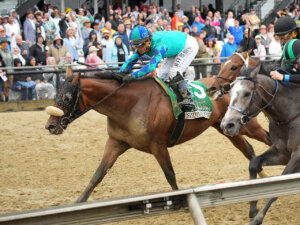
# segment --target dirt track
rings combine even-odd
[[[0,214],[4,213],[62,205],[73,203],[83,190],[97,167],[102,156],[106,138],[106,118],[94,112],[90,112],[77,120],[70,125],[63,135],[57,136],[51,135],[43,128],[48,117],[45,112],[34,112],[0,113],[0,180]],[[222,135],[210,128],[202,135],[184,144],[170,149],[170,154],[177,177],[177,181],[180,188],[186,188],[209,184],[242,180],[248,179],[248,162],[236,148]],[[153,156],[131,149],[118,159],[116,163],[104,180],[96,189],[88,201],[167,191],[171,190],[158,164]],[[264,225],[300,225],[300,195],[283,197],[273,204],[265,220]],[[248,203],[241,203],[225,206],[205,209],[204,213],[209,225],[243,225],[248,224]],[[161,225],[181,225],[194,224],[189,213],[178,213],[164,216],[122,222],[113,224],[132,225],[142,225],[146,224]],[[263,144],[250,139],[251,143],[254,147],[257,154],[263,152],[267,147]],[[267,173],[271,175],[280,175],[282,167],[266,168]],[[260,116],[260,120],[266,127],[266,120]]]

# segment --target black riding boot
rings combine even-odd
[[[175,84],[178,90],[175,93],[179,92],[180,96],[177,96],[179,108],[183,108],[185,107],[191,109],[195,109],[195,105],[191,97],[191,94],[185,81],[182,75],[178,72],[177,71],[177,75],[171,80],[171,83]]]

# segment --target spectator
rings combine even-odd
[[[272,42],[274,39],[275,32],[274,29],[274,24],[269,24],[267,34],[269,38],[269,40],[270,38]]]
[[[0,27],[0,42],[5,39],[6,41],[7,39],[8,45],[8,50],[11,51],[11,47],[8,37],[6,35],[5,28],[4,27]]]
[[[207,52],[207,47],[205,44],[204,40],[206,36],[206,34],[204,30],[201,30],[199,35],[198,33],[195,37],[198,43],[199,47],[196,57],[197,58],[206,58],[208,57]],[[195,80],[199,80],[198,79],[207,77],[207,66],[205,65],[196,65],[194,66],[195,74]],[[202,60],[198,62],[201,63],[205,63],[208,61],[206,60]],[[201,72],[201,76],[200,78],[200,74]]]
[[[16,45],[19,47],[20,51],[21,54],[24,59],[27,60],[29,56],[29,46],[22,40],[22,36],[21,35],[17,35],[19,36],[16,36]],[[26,62],[25,63],[26,65]]]
[[[61,36],[60,30],[60,26],[59,24],[61,19],[59,13],[58,9],[54,9],[52,13],[51,14],[51,19],[54,23],[56,28],[56,32],[55,35],[60,34]]]
[[[111,27],[113,30],[117,30],[118,26],[122,21],[121,21],[119,16],[118,13],[115,12],[113,15],[113,20],[111,22]]]
[[[217,39],[223,41],[224,41],[224,37],[225,27],[224,28],[225,23],[223,19],[221,18],[220,11],[216,11],[214,14],[214,16],[212,21],[212,25],[216,28],[218,36]]]
[[[89,48],[89,52],[87,57],[86,59],[86,63],[88,64],[100,64],[105,63],[98,57],[97,52],[101,49],[99,49],[94,46],[90,46]],[[90,67],[88,68],[92,68],[94,67]],[[95,65],[97,66],[99,65]]]
[[[253,36],[257,36],[256,35],[258,32],[260,22],[260,18],[255,14],[255,10],[254,9],[250,9],[250,12],[248,16],[248,20],[250,24],[251,31],[253,32]]]
[[[188,16],[189,20],[187,21],[190,21],[189,24],[191,27],[193,22],[194,22],[195,18],[199,16],[200,15],[197,15],[195,6],[192,6],[190,11],[187,16]]]
[[[89,38],[85,40],[83,47],[84,57],[86,58],[89,53],[89,49],[91,46],[95,46],[96,48],[100,50],[101,49],[101,45],[99,40],[98,40],[96,31],[92,30],[89,35]]]
[[[108,20],[105,24],[105,26],[102,30],[102,34],[105,30],[108,30],[110,34],[109,38],[112,38],[116,31],[113,29],[112,30],[111,24]]]
[[[239,20],[239,24],[242,25],[246,25],[247,24],[247,20],[248,16],[245,12],[244,14],[242,14]]]
[[[235,42],[234,37],[233,35],[229,35],[228,39],[228,43],[227,41],[222,48],[220,57],[230,57],[238,48],[237,44]],[[226,59],[221,59],[221,63],[222,62],[226,61]]]
[[[132,29],[131,30],[131,26],[132,28],[130,20],[129,20],[124,23],[125,25],[125,31],[128,39],[129,41],[129,37]]]
[[[38,65],[46,65],[46,56],[47,56],[45,47],[47,47],[44,44],[44,39],[42,35],[38,35],[37,38],[36,43],[30,47],[29,51],[29,55],[35,57],[36,61]]]
[[[20,50],[18,46],[17,45],[13,45],[12,47],[12,51],[13,59],[14,59],[18,58],[21,62],[23,67],[24,66],[26,65],[26,61],[22,56],[20,53]]]
[[[205,39],[205,43],[207,47],[207,56],[210,58],[214,58],[218,56],[218,50],[215,46],[216,44],[216,40],[215,36],[211,35]],[[210,65],[211,66],[207,66],[207,77],[211,77],[212,75],[212,66]],[[207,61],[209,63],[211,63],[215,61],[212,59]]]
[[[192,33],[193,31],[194,33],[194,28],[193,27],[196,26],[197,28],[197,33],[199,34],[201,30],[205,27],[205,24],[204,24],[200,22],[200,18],[198,17],[199,16],[195,17],[194,21],[191,26],[192,26]]]
[[[189,20],[190,19],[186,16],[184,16],[180,19],[182,19],[182,23],[183,23],[185,27],[189,27],[190,30],[191,28],[191,27],[188,22]]]
[[[156,31],[164,31],[163,21],[160,17],[157,21]]]
[[[57,86],[57,78],[56,73],[43,73],[43,75],[42,75],[44,79],[45,80],[54,87],[52,92],[54,92],[49,95],[53,95],[54,98],[55,93],[55,89]],[[53,71],[57,70],[56,61],[57,60],[53,57],[48,57],[47,60],[47,65],[53,67],[48,67],[44,69],[46,70],[53,70]],[[59,75],[59,84],[62,84],[62,82]],[[52,89],[51,87],[48,89]]]
[[[176,30],[177,24],[177,23],[181,22],[181,21],[180,17],[179,17],[177,12],[174,12],[174,16],[172,18],[171,22],[171,26],[172,30]]]
[[[5,83],[6,81],[0,78],[0,102],[2,102],[6,99],[3,99],[4,96],[2,94],[2,90],[4,89]],[[1,69],[4,67],[6,67],[5,63],[2,59],[1,54],[0,55],[0,73],[4,76],[6,77],[6,72]]]
[[[177,24],[177,29],[175,29],[181,32],[183,32],[183,30],[184,24],[180,22]]]
[[[46,43],[50,45],[53,41],[56,35],[55,36],[56,32],[56,27],[53,21],[51,20],[49,20],[49,16],[48,12],[45,12],[43,18],[43,27],[45,31],[46,37]]]
[[[159,18],[161,18],[163,20],[167,19],[166,18],[167,12],[165,7],[163,6],[159,7],[159,10],[157,10]]]
[[[265,46],[263,45],[262,45],[261,41],[261,37],[260,35],[256,35],[255,38],[256,43],[257,47],[258,48],[254,50],[253,49],[255,56],[257,56],[257,60],[265,60],[266,52]]]
[[[156,8],[151,8],[150,11],[150,15],[146,18],[145,22],[146,24],[151,23],[157,23],[157,21],[159,18],[158,14],[157,13]]]
[[[74,35],[75,31],[74,28],[70,27],[66,30],[66,38],[63,39],[63,42],[64,44],[68,49],[71,54],[74,61],[78,61],[79,59],[79,51],[82,50],[82,47],[78,39],[76,39]]]
[[[191,30],[190,35],[194,37],[200,33],[199,31],[198,33],[198,29],[197,25],[193,25],[192,28],[192,32]]]
[[[86,18],[83,22],[83,26],[82,33],[83,42],[89,38],[90,33],[92,30],[91,25],[91,21],[87,19]]]
[[[181,7],[181,4],[178,4],[176,5],[177,9],[178,15],[181,19],[184,15],[184,13]]]
[[[272,40],[267,33],[267,28],[266,26],[262,24],[260,28],[258,36],[259,34],[261,38],[261,44],[265,47],[266,53],[267,54],[269,54],[269,46]]]
[[[33,100],[34,90],[36,84],[34,80],[32,80],[31,76],[29,76],[26,74],[19,74],[14,77],[14,81],[12,86],[12,90],[15,91],[21,92],[21,100]],[[14,66],[16,67],[20,67],[20,69],[16,69],[14,70],[18,72],[22,71],[21,66],[22,68],[22,62],[17,58],[15,59],[14,60]]]
[[[96,19],[92,25],[92,30],[93,30],[95,31],[97,36],[97,41],[98,39],[99,43],[102,37],[100,26],[100,22],[101,24],[100,20],[97,19],[97,21]]]
[[[227,16],[227,18],[225,24],[227,23],[228,27],[232,26],[233,28],[235,25],[235,21],[234,23],[235,20],[233,16],[233,12],[232,11],[228,11]]]
[[[49,47],[49,49],[47,53],[48,57],[54,57],[56,64],[59,64],[60,61],[65,58],[66,55],[69,51],[67,47],[63,45],[63,40],[59,34],[54,38],[54,39],[52,44]]]
[[[205,21],[205,25],[202,29],[206,32],[206,36],[208,37],[213,36],[215,37],[216,40],[218,36],[217,32],[217,29],[213,26],[211,26],[211,21],[210,17],[207,17]]]
[[[124,24],[119,24],[118,28],[118,32],[115,34],[121,37],[122,39],[122,43],[124,43],[127,48],[128,52],[130,48],[129,47],[129,39],[125,31],[125,27]]]
[[[20,34],[20,30],[18,24],[15,24],[13,20],[13,18],[14,17],[10,16],[8,18],[8,23],[6,27],[6,35],[8,38],[11,44],[11,45],[15,45],[16,43],[16,36]]]
[[[225,26],[229,31],[231,35],[233,35],[235,39],[235,43],[238,45],[240,45],[240,43],[243,38],[244,30],[248,27],[249,23],[246,25],[239,26],[239,20],[237,19],[234,20],[234,25],[233,27],[228,25],[228,21],[226,21]]]
[[[121,37],[120,36],[116,36],[113,41],[115,42],[109,47],[108,54],[109,62],[114,63],[121,62],[119,65],[120,66],[127,60],[129,55],[128,52],[126,45],[123,42]],[[118,65],[118,64],[112,64],[109,66],[113,67],[117,67]]]
[[[14,9],[11,10],[11,14],[13,21],[13,23],[17,25],[18,26],[18,30],[21,30],[22,25],[21,24],[19,16],[17,13],[18,12]]]
[[[24,20],[23,29],[24,37],[28,44],[30,46],[34,44],[36,40],[36,28],[35,24],[33,20],[33,15],[32,11],[28,11],[27,14],[25,22]]]
[[[76,16],[76,12],[72,11],[71,16],[71,21],[70,19],[69,25],[74,28],[75,32],[75,34],[74,34],[76,39],[79,40],[82,45],[83,45],[83,39],[82,32],[79,20],[75,19],[77,18]]]
[[[183,32],[185,32],[185,33],[190,35],[191,32],[189,27],[185,26],[183,28]]]
[[[251,30],[249,35],[249,29],[246,29],[244,32],[244,37],[240,44],[240,46],[242,49],[242,51],[247,51],[252,50],[250,54],[252,56],[254,56],[255,55],[253,51],[255,49],[257,49],[257,47],[255,39],[251,37]]]
[[[43,38],[45,42],[46,38],[46,34],[43,24],[42,17],[42,13],[40,12],[36,12],[38,13],[35,13],[36,22],[35,26],[36,24],[36,36],[37,36],[41,35]]]
[[[111,45],[113,44],[113,40],[109,38],[110,36],[110,32],[108,30],[104,30],[102,34],[102,37],[101,42],[103,50],[102,51],[103,59],[105,63],[109,62],[109,55],[108,57],[109,51],[108,53],[110,46]]]
[[[0,54],[2,58],[2,61],[5,63],[6,67],[13,67],[13,57],[11,52],[9,51],[8,46],[9,42],[5,39],[2,39],[0,43],[1,45]],[[8,101],[9,97],[10,88],[12,87],[13,81],[13,75],[11,75],[7,76],[8,79],[5,83],[4,81],[3,93],[5,101]],[[9,72],[13,72],[10,69],[6,71]]]
[[[71,17],[71,12],[69,12],[66,16],[63,12],[61,15],[62,16],[60,21],[59,22],[59,28],[61,37],[64,38],[67,36],[66,33],[67,29],[72,26],[71,25],[71,23],[70,25],[72,18],[71,20],[72,15]]]
[[[136,19],[137,19],[140,12],[139,13],[139,8],[136,4],[134,7],[134,8],[133,12],[132,12],[135,18]]]
[[[274,35],[274,37],[270,44],[269,49],[269,54],[272,55],[278,55],[270,58],[273,60],[279,60],[281,58],[282,52],[282,48],[279,37],[276,35]]]

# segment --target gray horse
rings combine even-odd
[[[269,117],[270,121],[269,128],[272,145],[267,151],[260,155],[253,158],[250,162],[249,170],[251,179],[256,179],[259,171],[262,166],[280,165],[286,165],[282,174],[288,174],[300,172],[300,102],[299,98],[300,94],[300,90],[299,86],[292,86],[280,83],[267,76],[259,75],[260,63],[255,67],[242,70],[239,77],[233,83],[230,92],[231,99],[230,104],[221,124],[221,128],[225,134],[232,136],[237,135],[239,130],[243,124],[247,123],[250,119],[256,116],[262,111]],[[250,224],[255,225],[261,224],[270,206],[277,198],[267,200],[262,210],[258,212],[257,205],[257,201],[251,203],[249,217],[254,218]]]

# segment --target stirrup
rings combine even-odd
[[[180,102],[178,102],[178,106],[181,108],[187,108],[192,110],[196,109],[196,107],[193,101],[194,100],[192,100],[188,98],[184,99]]]

